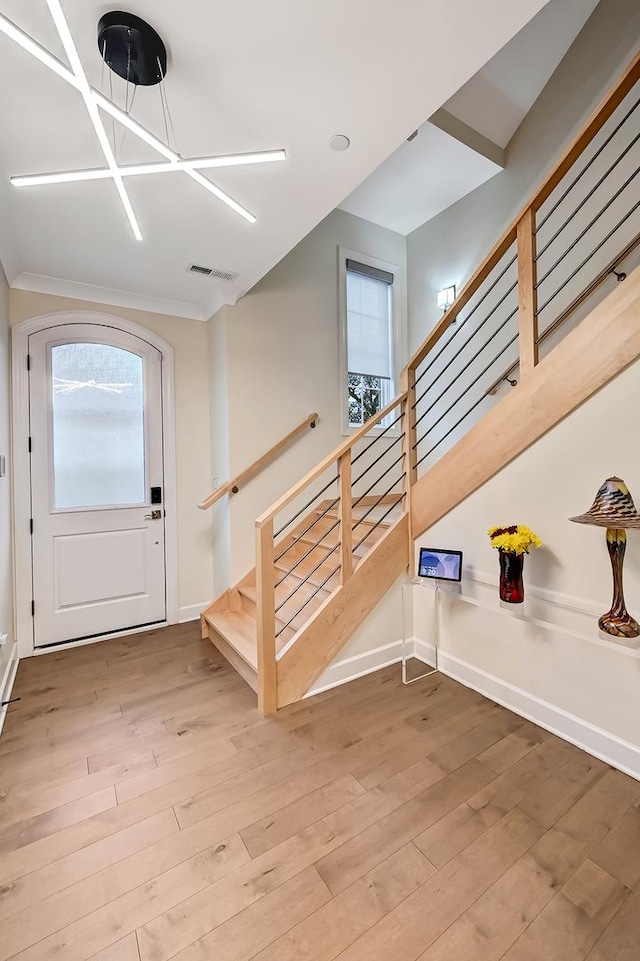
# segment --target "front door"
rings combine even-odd
[[[166,617],[162,396],[162,356],[158,350],[138,337],[113,328],[90,325],[65,325],[39,331],[29,337],[29,378],[34,648],[90,638],[164,621]]]

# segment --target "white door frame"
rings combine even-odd
[[[167,619],[166,624],[179,623],[178,603],[177,510],[175,428],[174,353],[171,346],[149,329],[120,317],[103,313],[79,310],[52,313],[24,320],[12,329],[12,481],[14,530],[15,614],[18,657],[26,657],[47,652],[34,650],[32,607],[32,569],[29,525],[31,514],[30,468],[28,447],[29,425],[29,383],[27,366],[28,340],[31,335],[44,329],[81,324],[112,328],[131,334],[155,347],[162,355],[162,392],[164,435],[164,504],[166,511],[165,531]],[[94,643],[95,639],[70,643],[74,647],[86,643]],[[56,651],[66,646],[58,645]]]

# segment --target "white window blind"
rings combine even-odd
[[[346,273],[347,289],[347,343],[349,372],[392,379],[391,351],[391,286],[393,282],[393,274],[348,260]]]

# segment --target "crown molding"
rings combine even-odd
[[[10,287],[14,289],[53,295],[118,307],[122,307],[206,322],[214,311],[197,304],[171,300],[114,288],[106,287],[26,272],[21,272],[10,283]],[[225,301],[223,295],[218,292],[215,301],[220,300],[222,305]]]

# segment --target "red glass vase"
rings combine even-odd
[[[524,553],[516,554],[512,552],[499,550],[500,571],[499,592],[500,600],[509,603],[522,603],[524,599],[523,573]]]

